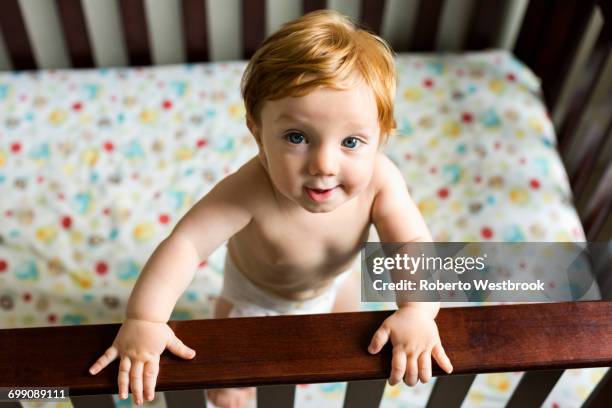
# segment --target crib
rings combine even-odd
[[[136,0],[116,0],[111,8],[116,14],[114,22],[125,38],[126,62],[135,67],[249,58],[272,28],[269,20],[279,21],[278,8],[294,15],[332,6],[353,15],[364,26],[387,37],[396,52],[459,51],[507,48],[542,80],[542,95],[549,117],[558,132],[556,148],[568,173],[573,201],[589,241],[610,242],[612,194],[612,99],[612,53],[612,5],[607,1],[584,0],[556,1],[550,0],[498,1],[422,0],[406,3],[380,0],[341,1],[309,0],[287,2],[258,0],[226,1],[185,0],[168,2]],[[256,386],[259,407],[293,407],[296,399],[296,384],[349,382],[343,400],[344,407],[373,407],[381,405],[392,358],[388,346],[376,357],[365,352],[371,335],[391,312],[382,310],[334,314],[253,318],[172,320],[169,324],[180,339],[198,351],[200,357],[186,362],[166,353],[162,355],[156,391],[164,393],[166,406],[206,406],[205,388]],[[498,406],[519,407],[541,407],[567,368],[612,367],[612,255],[609,250],[594,266],[602,300],[537,304],[521,304],[443,308],[436,319],[445,348],[454,365],[454,372],[448,376],[434,364],[435,383],[426,403],[428,407],[461,406],[478,374],[526,371],[509,398]],[[0,388],[67,388],[73,406],[115,406],[117,362],[93,377],[86,370],[112,342],[120,324],[67,324],[57,327],[3,328],[0,332]],[[36,69],[79,68],[114,65],[123,58],[102,53],[95,20],[100,4],[91,0],[59,0],[40,3],[8,0],[0,2],[0,26],[6,52],[4,62],[0,51],[0,68],[26,73]],[[57,26],[69,64],[63,67],[34,43],[42,40],[33,27],[46,14]],[[167,49],[174,45],[166,41],[166,53],[162,53],[151,8],[162,7],[180,22],[169,28],[184,45],[184,55]],[[584,407],[608,407],[612,401],[612,370],[608,370],[584,402]],[[241,42],[241,54],[211,46],[215,30],[224,30]],[[216,20],[221,10],[240,21],[241,33],[231,33]],[[10,246],[10,232],[0,228],[0,248]],[[462,30],[448,29],[454,19],[463,19]],[[406,25],[394,16],[399,10],[408,13]],[[4,262],[0,251],[0,272],[7,269]],[[20,401],[4,402],[8,406],[20,406]],[[0,273],[0,291],[7,284]],[[410,28],[408,37],[396,32]],[[0,132],[0,145],[9,132]],[[0,304],[15,302],[2,296]],[[11,118],[0,113],[0,118],[8,123]],[[107,267],[97,266],[100,275]],[[36,18],[34,7],[42,8]]]

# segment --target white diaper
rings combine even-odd
[[[233,304],[229,317],[239,317],[307,314],[328,313],[332,310],[338,289],[350,274],[351,270],[344,272],[336,277],[332,285],[323,293],[316,297],[302,301],[292,301],[267,292],[257,286],[241,273],[235,265],[228,253],[225,260],[223,287],[221,291],[221,296]]]

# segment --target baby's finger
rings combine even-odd
[[[159,371],[159,356],[157,359],[148,361],[145,363],[144,370],[144,398],[149,401],[153,400],[154,396],[156,381]]]
[[[389,380],[389,385],[394,385],[400,382],[405,373],[406,365],[406,355],[404,351],[394,348],[393,353],[391,368],[391,372]]]
[[[132,365],[132,369],[130,371],[130,387],[132,390],[132,394],[137,404],[142,404],[142,373],[144,366],[144,361],[135,361]]]
[[[131,367],[131,360],[126,356],[121,358],[118,376],[119,398],[121,399],[125,399],[128,397],[129,385],[129,375]]]
[[[114,361],[118,354],[117,350],[114,346],[110,346],[105,352],[90,368],[89,371],[92,375],[95,375],[113,361]]]
[[[453,371],[453,367],[441,344],[439,343],[432,349],[432,354],[438,364],[443,370],[449,374]]]
[[[404,377],[404,381],[407,385],[412,386],[416,385],[418,381],[418,374],[417,357],[415,354],[407,355],[406,371]]]
[[[132,365],[130,373],[130,386],[132,391],[133,397],[137,404],[143,404],[143,399],[142,395],[143,393],[143,379],[142,381],[144,362],[142,361],[135,361]]]
[[[431,377],[432,373],[431,364],[431,353],[428,349],[427,351],[422,352],[418,359],[419,373],[419,378],[422,383],[427,383]]]
[[[186,346],[178,337],[174,336],[169,342],[167,346],[168,350],[174,354],[185,359],[190,359],[195,357],[196,351]]]
[[[382,325],[375,333],[372,338],[371,342],[368,348],[368,350],[371,354],[375,354],[379,352],[384,346],[387,342],[389,338],[390,334],[389,330],[386,326]]]

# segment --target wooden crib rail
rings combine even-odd
[[[389,378],[391,350],[388,344],[380,355],[371,356],[366,350],[370,337],[391,311],[315,315],[176,321],[170,323],[178,336],[198,353],[195,359],[190,361],[181,360],[165,352],[161,359],[157,390],[197,389],[215,387],[306,383],[382,379]],[[454,366],[453,375],[492,372],[612,366],[612,302],[589,302],[507,305],[479,307],[443,308],[437,318],[443,343]],[[0,331],[0,387],[22,386],[55,387],[70,387],[70,395],[116,394],[117,361],[96,376],[89,375],[88,368],[111,343],[119,328],[117,324],[59,327],[8,329]],[[441,369],[434,364],[434,376],[442,375]]]

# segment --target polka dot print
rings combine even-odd
[[[218,182],[257,154],[257,147],[245,124],[239,84],[246,62],[238,62],[113,69],[38,71],[28,75],[0,72],[0,198],[0,324],[7,327],[109,323],[121,321],[129,294],[151,253],[189,209]],[[383,151],[401,170],[414,203],[418,206],[436,241],[524,241],[585,240],[576,212],[568,203],[569,189],[558,154],[553,126],[537,95],[541,92],[537,78],[516,58],[503,50],[462,55],[397,55],[398,86],[394,115],[397,122],[397,135],[391,136]],[[177,304],[173,318],[209,318],[214,304],[221,289],[225,251],[224,245],[199,264],[198,273]],[[520,378],[513,373],[502,373],[475,384],[464,404],[467,408],[492,405],[510,392]],[[297,398],[308,397],[311,406],[323,406],[332,400],[340,406],[345,384],[301,384]],[[386,407],[424,405],[432,382],[413,388],[388,387],[385,392]],[[586,380],[581,383],[573,376],[544,406],[581,406],[574,384],[595,384],[594,371],[584,370]]]

